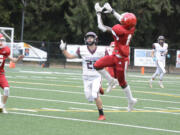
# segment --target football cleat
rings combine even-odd
[[[104,95],[104,91],[102,87],[100,87],[99,93],[102,95]]]
[[[152,88],[152,81],[149,81],[149,87]]]
[[[100,115],[98,119],[99,120],[106,120],[105,116],[104,115]]]
[[[161,86],[159,87],[164,88],[164,85],[162,84],[159,85]]]
[[[4,112],[3,111],[3,108],[0,108],[0,113]]]
[[[164,86],[162,82],[163,81],[159,81],[159,84],[160,88],[164,88]]]
[[[8,114],[6,113],[8,113],[5,108],[0,108],[0,113]]]
[[[130,112],[135,108],[133,108],[136,103],[137,103],[137,99],[133,98],[131,102],[128,103],[128,110],[127,108],[128,112]]]
[[[112,89],[113,88],[114,88],[119,84],[117,80],[116,79],[112,79],[108,86],[108,88],[106,90],[107,93],[111,91]]]

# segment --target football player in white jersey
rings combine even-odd
[[[65,56],[65,57],[69,59],[78,58],[82,58],[83,77],[84,89],[85,96],[89,102],[93,102],[95,100],[97,108],[99,112],[99,116],[98,120],[104,120],[106,119],[104,115],[102,101],[99,95],[99,93],[101,86],[101,79],[102,81],[101,75],[95,70],[93,65],[97,60],[106,55],[106,53],[108,53],[106,49],[103,49],[96,46],[97,40],[97,35],[93,32],[89,32],[84,36],[85,46],[81,46],[77,49],[76,54],[70,54],[66,49],[66,43],[65,43],[61,40],[60,48]]]
[[[156,65],[157,67],[155,72],[150,80],[149,84],[152,89],[152,82],[157,76],[158,74],[159,76],[159,84],[161,88],[164,88],[163,83],[162,84],[163,77],[166,72],[165,67],[165,63],[166,55],[168,51],[168,45],[169,44],[165,43],[165,39],[164,36],[159,36],[158,39],[158,43],[154,43],[153,46],[152,56],[154,61],[156,62]]]

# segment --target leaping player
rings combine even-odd
[[[113,10],[109,3],[105,3],[103,7],[100,6],[99,3],[95,3],[95,8],[97,16],[98,28],[102,31],[111,33],[114,39],[115,45],[114,52],[116,52],[112,55],[103,57],[95,62],[94,66],[98,72],[108,80],[110,80],[108,71],[103,70],[103,68],[108,67],[114,67],[116,70],[116,76],[118,80],[119,84],[122,88],[128,100],[128,107],[127,109],[129,112],[133,110],[133,108],[137,101],[132,95],[130,87],[127,83],[126,80],[126,72],[128,65],[129,57],[128,59],[129,53],[129,45],[132,37],[136,28],[135,28],[137,21],[136,16],[132,13],[124,13],[120,15],[121,14],[117,13],[114,9]],[[104,25],[102,20],[101,15],[102,12],[111,13],[120,23],[121,24],[117,24],[112,27],[111,27]],[[108,86],[112,86],[113,82],[108,84],[110,85]],[[105,11],[102,10],[106,9],[105,10]],[[114,87],[109,87],[112,88]],[[110,88],[109,91],[111,90]]]

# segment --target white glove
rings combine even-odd
[[[67,46],[67,45],[62,39],[61,42],[59,46],[60,50],[63,50],[61,51],[66,50]]]
[[[112,13],[113,10],[109,3],[108,2],[104,4],[103,9],[105,9],[107,10],[103,12],[106,13]]]
[[[94,7],[96,11],[96,13],[98,13],[102,12],[103,8],[104,7],[100,7],[99,3],[96,3]]]

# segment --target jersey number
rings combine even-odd
[[[130,42],[132,37],[132,34],[129,34],[127,38],[126,45],[129,45]]]
[[[0,55],[0,67],[2,65],[3,61],[3,55]]]
[[[94,66],[93,66],[95,62],[96,61],[92,61],[86,60],[88,70],[89,69],[94,69]]]

